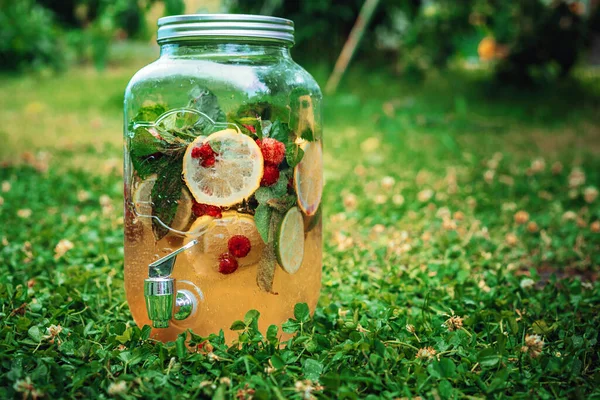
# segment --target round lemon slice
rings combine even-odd
[[[134,184],[132,199],[137,216],[145,223],[151,223],[151,218],[153,215],[153,205],[151,196],[153,188],[157,179],[157,174],[152,174],[147,178],[139,182]],[[188,191],[184,189],[178,202],[177,210],[173,220],[169,226],[172,229],[181,231],[186,229],[189,224],[192,212],[192,199]],[[166,225],[165,221],[161,221]]]
[[[321,201],[323,189],[323,182],[322,169],[323,163],[322,148],[320,142],[304,142],[302,148],[304,151],[304,155],[301,161],[294,169],[294,184],[298,199],[298,204],[302,211],[308,216],[314,215],[317,211]]]
[[[256,227],[253,216],[232,211],[227,211],[222,213],[222,217],[217,219],[209,216],[203,216],[199,218],[193,223],[185,240],[184,244],[199,236],[199,245],[193,247],[186,252],[190,260],[198,260],[202,259],[202,254],[206,255],[210,255],[210,259],[214,259],[214,265],[218,266],[218,259],[221,254],[228,252],[228,243],[230,238],[236,235],[242,235],[248,238],[251,244],[250,251],[245,257],[236,258],[239,266],[245,266],[254,264],[258,262],[260,258],[264,244]]]
[[[275,238],[275,247],[277,259],[279,264],[283,270],[290,274],[296,273],[302,264],[304,256],[304,244],[305,244],[303,215],[297,207],[292,207],[285,215],[282,220],[279,230]]]
[[[183,159],[183,178],[196,201],[200,203],[224,207],[234,205],[251,196],[259,187],[263,172],[263,157],[260,149],[253,139],[232,129],[227,129],[212,134],[207,137],[198,137],[189,145]],[[201,146],[208,143],[215,153],[215,163],[209,166],[202,166],[200,160],[192,157],[193,149]]]

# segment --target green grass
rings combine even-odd
[[[165,345],[148,340],[149,329],[135,327],[125,301],[123,279],[120,95],[134,67],[100,74],[84,68],[60,77],[4,77],[0,84],[1,151],[0,234],[0,358],[0,397],[171,398],[213,397],[218,398],[303,398],[311,385],[317,398],[395,398],[421,396],[429,398],[570,397],[588,398],[599,394],[600,366],[598,354],[600,285],[597,281],[600,258],[600,199],[591,199],[600,182],[600,129],[598,122],[597,78],[587,78],[584,86],[547,89],[542,93],[494,89],[473,77],[456,74],[434,77],[421,85],[404,83],[381,74],[351,73],[341,93],[326,100],[326,136],[325,253],[322,297],[313,317],[297,305],[295,318],[277,329],[296,334],[282,347],[273,331],[265,337],[255,330],[257,314],[247,314],[237,346],[228,347],[219,333],[209,338],[214,351],[187,352],[184,337]],[[74,247],[58,258],[54,249],[63,238],[72,242]],[[463,324],[452,331],[445,323],[454,314]],[[538,335],[545,344],[536,350],[529,335]],[[192,346],[207,339],[188,334]],[[429,360],[422,349],[430,347],[437,353]],[[586,179],[576,186],[574,170]],[[59,326],[63,329],[53,337],[50,326]]]

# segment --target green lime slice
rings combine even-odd
[[[304,245],[305,241],[304,234],[304,224],[302,212],[296,207],[292,207],[283,217],[279,230],[275,238],[275,246],[277,261],[284,271],[290,274],[296,273],[302,264],[304,253]]]

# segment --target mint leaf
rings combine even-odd
[[[272,122],[269,120],[261,120],[261,137],[259,138],[265,137],[269,137],[269,134],[272,126]]]
[[[275,237],[283,219],[283,214],[277,211],[273,211],[268,207],[260,204],[255,214],[255,222],[258,228],[260,223],[256,221],[256,217],[259,208],[264,207],[268,210],[270,215],[268,225],[267,240],[265,240],[266,245],[263,250],[261,258],[258,265],[257,276],[257,285],[262,290],[269,293],[273,293],[272,288],[275,271],[277,264],[275,245]],[[262,234],[260,228],[258,232]]]
[[[287,188],[291,171],[289,169],[281,172],[278,181],[273,185],[269,187],[261,187],[256,191],[254,195],[259,204],[267,204],[279,209],[275,204],[285,204],[289,203]]]
[[[290,135],[291,132],[287,124],[283,123],[279,120],[275,120],[272,124],[269,131],[268,137],[275,139],[283,143],[288,143]]]
[[[262,130],[262,124],[260,118],[249,117],[235,118],[228,115],[227,121],[236,125],[240,130],[244,134],[251,137],[260,139],[263,135]]]
[[[131,139],[130,144],[132,156],[142,157],[150,155],[154,153],[162,151],[164,148],[163,142],[160,140],[157,132],[152,130],[155,128],[147,127],[141,127],[136,129],[134,135]]]
[[[314,132],[312,127],[308,126],[307,126],[300,132],[300,136],[304,139],[308,141],[315,141]]]
[[[199,114],[186,110],[181,110],[183,111],[169,113],[170,114],[157,122],[157,126],[161,128],[164,131],[172,131],[171,136],[174,136],[178,133],[182,133],[187,131],[193,129],[198,122],[201,117]]]
[[[269,240],[269,230],[272,213],[272,209],[265,204],[259,204],[255,212],[254,218],[257,229],[261,237],[266,244]]]
[[[278,181],[272,186],[271,187],[275,196],[280,197],[286,194],[287,192],[287,188],[289,181],[291,170],[281,171]]]
[[[288,164],[291,168],[293,168],[300,163],[304,155],[304,152],[300,146],[292,142],[288,142],[286,145],[286,152],[285,156]]]
[[[254,195],[259,204],[265,204],[272,199],[276,197],[276,196],[273,190],[269,187],[259,187],[261,188],[257,189]]]
[[[280,119],[286,122],[289,118],[290,112],[288,107],[279,107],[274,105],[270,102],[264,101],[258,101],[260,102],[251,103],[243,106],[238,109],[235,114],[238,118],[245,117],[250,117],[259,118],[264,121]]]
[[[138,176],[142,179],[144,179],[153,174],[160,172],[165,162],[164,158],[164,154],[160,153],[155,153],[145,156],[136,156],[132,150],[131,158],[132,164]]]
[[[205,88],[196,88],[190,92],[191,98],[188,107],[199,111],[207,117],[200,116],[194,126],[198,130],[206,134],[210,133],[213,127],[213,123],[205,117],[211,118],[213,122],[225,122],[226,116],[219,106],[218,99],[212,92]]]
[[[266,204],[276,210],[283,213],[287,211],[296,204],[297,196],[287,194],[281,197],[276,197],[268,200]]]
[[[151,195],[153,206],[153,216],[157,217],[165,226],[170,226],[176,213],[183,186],[183,181],[181,177],[182,169],[182,157],[168,157],[164,156],[160,164],[161,168],[157,172],[157,179],[152,189]],[[152,220],[154,233],[157,241],[167,234],[169,230],[154,218]]]
[[[131,125],[137,122],[154,122],[160,115],[164,114],[167,110],[166,105],[159,103],[155,104],[141,107],[140,109],[132,120]]]

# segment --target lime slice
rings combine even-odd
[[[151,218],[153,215],[153,205],[151,196],[153,188],[157,179],[157,174],[152,174],[147,178],[134,184],[132,199],[134,205],[134,209],[138,217],[145,223],[151,224]],[[178,207],[175,215],[170,225],[171,229],[182,231],[186,229],[189,224],[192,212],[192,199],[188,191],[184,189],[178,202]],[[163,220],[162,222],[166,224]]]
[[[306,215],[311,216],[316,213],[321,201],[323,189],[323,182],[322,169],[323,165],[322,156],[322,148],[320,142],[304,142],[301,147],[304,151],[304,155],[301,161],[294,169],[294,182],[295,188],[298,198],[298,204],[301,209]]]
[[[261,255],[264,244],[256,228],[253,217],[251,215],[239,213],[234,211],[227,211],[222,213],[222,217],[217,219],[209,216],[202,216],[195,221],[190,228],[185,243],[200,235],[200,245],[195,246],[186,252],[191,260],[196,259],[199,254],[198,252],[209,254],[215,261],[215,265],[218,265],[218,259],[220,255],[228,252],[228,242],[230,238],[236,235],[243,235],[249,239],[251,246],[250,251],[245,257],[237,258],[238,263],[240,267],[255,264],[260,260]]]
[[[302,264],[304,253],[304,227],[303,216],[298,207],[293,207],[284,215],[278,232],[275,238],[275,247],[277,259],[283,270],[290,274],[296,273]]]
[[[263,172],[263,157],[259,147],[252,138],[232,129],[227,129],[212,134],[207,137],[198,137],[187,148],[183,161],[183,177],[190,191],[197,202],[211,205],[224,207],[234,205],[251,196],[259,187]],[[199,159],[192,156],[193,150],[205,144],[209,144],[215,153],[214,162],[203,166]]]

